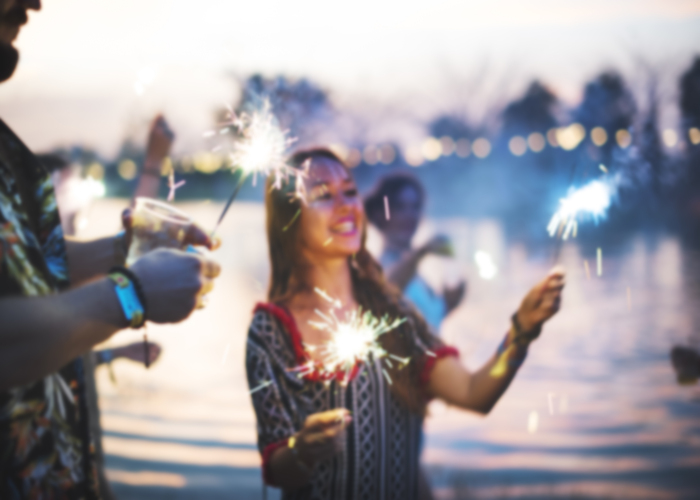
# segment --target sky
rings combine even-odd
[[[632,79],[639,75],[640,63],[655,68],[665,81],[672,100],[676,77],[700,51],[700,0],[431,0],[356,0],[350,3],[327,0],[258,0],[252,3],[233,0],[45,0],[42,11],[32,13],[16,44],[21,52],[21,64],[11,81],[0,85],[0,115],[37,152],[62,145],[82,144],[112,156],[127,133],[143,136],[149,117],[162,110],[178,134],[175,153],[202,148],[201,133],[212,126],[214,110],[237,98],[237,81],[254,72],[310,78],[325,87],[344,108],[402,109],[409,116],[426,117],[459,105],[477,112],[485,102],[516,97],[535,76],[545,82],[567,103],[575,104],[586,81],[604,69],[616,68]],[[392,130],[382,130],[383,139],[391,139]],[[475,81],[483,82],[476,92]]]

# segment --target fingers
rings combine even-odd
[[[314,414],[307,417],[304,427],[305,430],[312,431],[321,431],[328,427],[346,425],[351,421],[350,413],[346,408],[342,408]]]
[[[201,261],[201,273],[204,278],[212,279],[216,278],[220,275],[221,269],[220,265],[216,262],[212,260],[200,257]]]
[[[211,250],[215,250],[220,247],[221,242],[218,237],[212,238],[199,226],[195,224],[191,224],[188,229],[185,235],[184,242],[185,245],[204,246]]]

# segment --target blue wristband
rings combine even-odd
[[[127,276],[120,272],[116,272],[108,275],[115,284],[115,291],[125,316],[131,327],[135,329],[141,328],[145,322],[145,317],[144,308],[138,295],[135,286]]]

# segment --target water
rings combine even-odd
[[[486,419],[433,402],[426,425],[426,445],[423,459],[437,498],[632,498],[636,499],[697,498],[700,486],[700,386],[678,386],[668,356],[673,344],[700,346],[700,256],[669,236],[649,237],[639,235],[614,244],[602,244],[603,275],[596,276],[596,244],[580,249],[571,243],[563,248],[561,259],[568,272],[563,308],[532,347],[528,359],[509,390]],[[181,325],[149,326],[149,337],[163,345],[163,358],[149,370],[127,361],[114,362],[115,386],[104,369],[98,371],[108,473],[115,491],[124,498],[261,498],[260,459],[255,446],[255,422],[246,385],[243,362],[246,330],[255,301],[264,300],[268,265],[261,206],[237,202],[219,231],[225,243],[215,255],[224,268],[208,306]],[[505,333],[509,318],[524,293],[549,269],[551,248],[534,253],[507,243],[497,222],[446,219],[426,221],[417,239],[439,231],[452,235],[457,253],[456,262],[427,261],[420,269],[436,287],[464,276],[470,281],[467,302],[444,323],[443,337],[461,350],[463,363],[475,369],[490,356]],[[121,203],[104,200],[93,207],[86,237],[117,230]],[[180,207],[203,225],[212,227],[222,206],[197,202]],[[477,250],[488,252],[499,270],[492,280],[481,279],[472,257]],[[107,343],[117,345],[140,339],[140,332],[121,332]],[[590,278],[586,275],[583,260],[589,261]],[[376,248],[376,234],[369,243]],[[113,219],[114,228],[103,223]]]

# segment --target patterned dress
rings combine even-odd
[[[282,493],[285,500],[353,500],[411,500],[416,499],[422,417],[405,409],[391,391],[377,361],[363,365],[346,387],[335,381],[327,382],[299,378],[293,369],[308,361],[299,332],[292,316],[283,308],[270,304],[258,304],[248,335],[246,361],[249,386],[255,390],[251,395],[257,418],[258,445],[263,457],[263,475],[266,483],[271,484],[268,468],[269,458],[276,449],[287,444],[288,438],[300,430],[308,415],[338,408],[347,408],[352,412],[353,422],[347,429],[347,438],[343,451],[334,458],[316,464],[309,484],[301,489]],[[438,356],[457,355],[453,348],[443,348],[435,352]],[[425,359],[423,374],[428,373],[437,358]]]
[[[79,359],[55,373],[28,385],[0,393],[0,498],[4,500],[25,499],[87,499],[96,498],[89,437],[84,401],[83,366]],[[49,295],[68,287],[66,251],[52,184],[49,175],[38,161],[0,119],[0,298]]]

